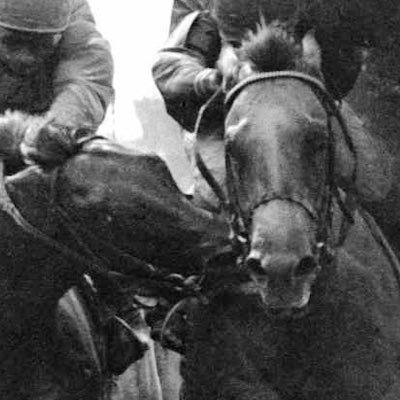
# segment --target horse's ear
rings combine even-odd
[[[315,37],[315,33],[314,28],[306,33],[302,40],[302,44],[303,60],[306,64],[316,69],[317,70],[321,70],[321,50],[319,45]]]

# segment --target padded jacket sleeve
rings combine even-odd
[[[171,14],[170,33],[172,33],[184,18],[188,15],[192,13],[197,12],[208,11],[209,7],[210,0],[174,0],[173,8]]]
[[[208,68],[214,68],[221,48],[221,41],[216,23],[208,11],[203,8],[205,2],[185,0],[176,0],[174,6],[171,25],[173,29],[166,46],[159,52],[157,60],[153,67],[153,74],[156,84],[164,99],[168,113],[187,130],[192,131],[194,127],[198,111],[206,99],[198,95],[195,90],[195,80],[199,73]],[[214,105],[214,110],[208,114],[209,124],[217,120],[220,124],[222,109],[221,101]],[[196,4],[203,9],[193,11]]]
[[[112,80],[113,76],[113,62],[109,45],[97,30],[92,13],[86,0],[73,0],[73,12],[70,25],[64,33],[60,45],[60,59],[55,71],[54,86],[55,97],[49,112],[49,117],[58,124],[73,127],[84,127],[96,129],[104,118],[107,107],[113,96]]]

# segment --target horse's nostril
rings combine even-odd
[[[298,277],[304,276],[313,272],[318,266],[318,265],[315,258],[311,256],[305,256],[297,265],[295,269],[294,274],[297,278]]]
[[[259,274],[265,274],[265,272],[263,268],[262,269],[261,260],[258,258],[253,257],[249,257],[246,259],[246,263],[247,269],[251,271],[252,272]]]

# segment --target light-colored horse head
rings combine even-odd
[[[225,74],[227,85],[236,84],[227,98],[229,110],[226,120],[226,139],[228,156],[231,160],[239,207],[247,225],[250,238],[250,249],[247,259],[247,267],[253,280],[245,286],[247,291],[260,293],[268,307],[275,310],[301,308],[308,304],[312,286],[321,267],[317,249],[319,245],[321,225],[326,223],[325,209],[328,198],[326,189],[329,177],[329,158],[336,156],[329,147],[329,136],[327,122],[327,110],[313,86],[323,87],[320,71],[321,58],[320,49],[311,31],[298,41],[276,22],[268,25],[262,22],[255,33],[250,34],[239,50],[224,48],[218,65]],[[354,167],[354,160],[350,157],[342,166],[350,176]],[[276,76],[266,76],[267,72],[277,72]]]

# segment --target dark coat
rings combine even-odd
[[[75,127],[87,127],[95,129],[102,122],[107,107],[113,96],[112,82],[113,72],[113,63],[109,46],[107,42],[96,29],[93,17],[86,0],[73,0],[73,12],[70,25],[63,33],[61,41],[57,50],[53,56],[39,72],[29,77],[12,75],[7,73],[6,67],[0,67],[0,113],[8,109],[23,111],[32,114],[48,112],[50,118],[60,125]]]

